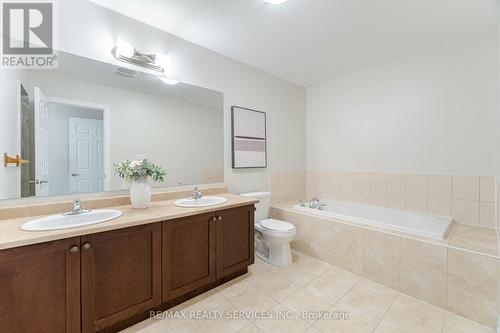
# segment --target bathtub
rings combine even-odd
[[[322,210],[295,205],[294,209],[317,215],[336,219],[356,224],[386,229],[394,231],[437,239],[441,240],[445,239],[453,224],[453,219],[448,217],[434,216],[415,213],[369,205],[351,203],[327,199],[320,201],[325,204]]]

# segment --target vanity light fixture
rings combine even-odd
[[[136,49],[121,38],[118,38],[117,44],[111,51],[116,60],[137,66],[145,68],[157,74],[160,80],[169,85],[174,85],[178,83],[178,81],[164,75],[171,69],[170,60],[170,55],[166,54],[150,54],[144,53]],[[116,72],[121,75],[130,77],[134,77],[138,75],[138,72],[134,69],[130,68],[126,68],[119,66]]]
[[[112,50],[112,54],[116,60],[137,66],[145,68],[158,74],[160,79],[166,84],[170,85],[174,85],[178,83],[177,80],[165,76],[166,72],[171,69],[170,60],[170,55],[166,54],[150,54],[144,53],[136,49],[131,45],[119,37],[117,43]],[[125,68],[119,66],[117,70],[118,74],[130,77],[134,77],[138,75],[137,71],[131,68]]]
[[[282,4],[288,1],[289,0],[265,0],[263,1],[267,4],[276,5]]]
[[[136,49],[125,41],[123,39],[119,38],[116,45],[111,52],[115,59],[123,62],[142,67],[155,72],[162,74],[167,70],[165,63],[169,55],[158,55],[151,53],[144,53]]]

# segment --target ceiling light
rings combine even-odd
[[[160,81],[161,79],[165,84],[170,85],[175,85],[179,83],[179,81],[175,79],[164,77],[160,77]]]
[[[264,0],[265,3],[275,5],[282,4],[286,2],[287,1],[289,0]]]

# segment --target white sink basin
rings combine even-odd
[[[188,207],[192,208],[197,207],[202,207],[218,205],[223,203],[227,201],[227,199],[223,197],[211,196],[203,196],[202,198],[198,199],[188,198],[177,200],[174,204],[179,207]]]
[[[103,209],[101,210],[95,210],[77,215],[63,215],[65,214],[54,215],[34,220],[24,223],[21,227],[22,230],[29,231],[41,231],[56,230],[80,227],[105,222],[120,217],[123,212],[116,210],[107,210]]]

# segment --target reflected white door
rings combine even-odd
[[[50,120],[49,104],[47,99],[39,87],[34,87],[34,100],[35,122],[35,157],[36,161],[35,170],[35,190],[36,196],[45,196],[50,195],[49,172],[49,152],[48,147],[49,143],[49,118]]]
[[[69,117],[69,124],[69,181],[71,193],[81,193],[100,192],[104,191],[104,143],[103,139],[104,135],[103,120]]]

